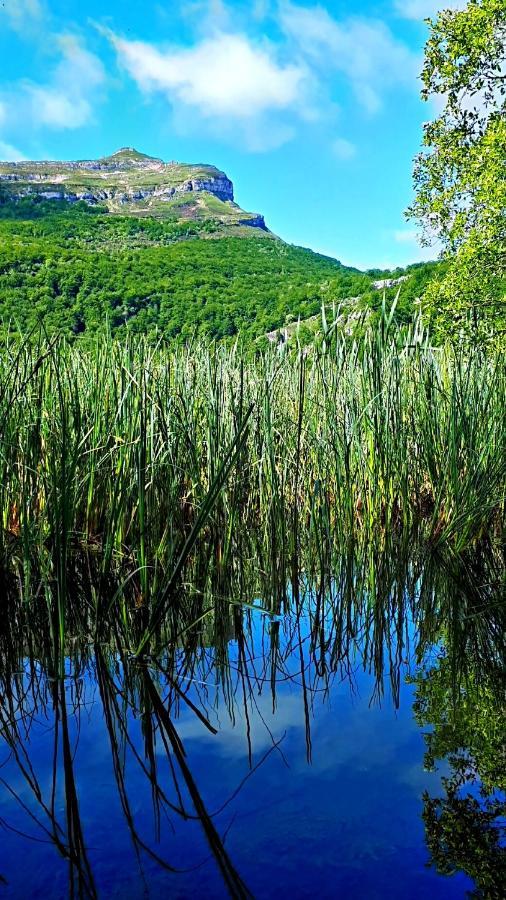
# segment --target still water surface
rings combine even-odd
[[[445,877],[430,866],[423,819],[424,793],[441,797],[449,763],[439,760],[435,771],[428,771],[424,759],[430,724],[418,725],[412,713],[420,683],[445,654],[440,644],[423,644],[412,611],[400,608],[397,615],[336,616],[336,609],[308,592],[293,611],[276,617],[248,608],[235,608],[233,615],[207,623],[191,651],[181,646],[172,656],[141,666],[109,648],[83,650],[68,662],[65,681],[51,680],[40,661],[25,659],[24,669],[4,680],[0,752],[0,895],[6,898],[88,896],[128,898],[252,896],[267,897],[462,898],[474,885],[462,871]]]

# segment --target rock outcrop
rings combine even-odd
[[[257,215],[252,215],[245,219],[239,219],[238,223],[242,225],[246,225],[264,230],[267,230],[267,225],[266,227],[264,216],[259,214],[255,214]]]
[[[408,280],[408,276],[402,276],[396,279],[386,279],[374,281],[371,286],[376,290],[382,290],[387,289],[400,284]]]

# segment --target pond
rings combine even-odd
[[[50,643],[39,644],[36,630],[26,630],[21,644],[3,633],[0,740],[0,897],[272,897],[457,898],[469,895],[499,897],[504,870],[504,758],[503,605],[489,603],[483,613],[483,591],[464,591],[448,574],[414,571],[410,563],[378,593],[370,589],[379,577],[378,560],[359,572],[347,562],[324,583],[289,586],[279,604],[251,595],[247,603],[214,596],[213,609],[165,652],[138,660],[111,640],[95,644],[75,634],[68,645],[64,679],[53,674]]]

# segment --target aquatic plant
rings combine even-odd
[[[346,340],[335,326],[323,321],[324,341],[317,349],[272,350],[246,359],[238,348],[197,344],[177,348],[132,337],[122,343],[110,336],[87,349],[42,334],[6,344],[0,359],[0,551],[3,568],[17,579],[20,599],[29,605],[44,597],[54,639],[63,649],[67,624],[92,615],[96,636],[113,613],[133,653],[146,653],[161,622],[169,622],[175,595],[187,584],[201,594],[210,580],[219,592],[220,581],[245,551],[244,535],[258,533],[258,567],[270,573],[277,595],[285,602],[288,583],[297,584],[307,568],[325,571],[331,546],[378,535],[405,535],[457,557],[480,542],[500,540],[504,533],[506,466],[506,366],[502,354],[431,347],[419,323],[403,333],[393,326],[393,311],[384,309],[379,325],[367,329],[361,342]],[[86,582],[87,591],[75,591],[76,579]],[[172,636],[177,637],[181,625],[173,617]],[[86,596],[85,606],[73,602],[77,593]],[[206,613],[197,602],[195,619]]]

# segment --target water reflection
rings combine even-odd
[[[299,578],[287,585],[257,564],[198,582],[196,566],[189,589],[162,626],[165,649],[140,661],[131,657],[121,624],[114,620],[100,642],[91,642],[85,613],[65,644],[65,678],[59,677],[59,648],[43,613],[24,616],[13,585],[6,584],[1,641],[0,775],[1,873],[5,896],[224,896],[358,896],[369,897],[462,896],[474,889],[478,896],[499,897],[504,881],[504,684],[505,630],[503,560],[490,551],[472,559],[443,558],[380,546],[340,554],[336,560],[298,566]]]

